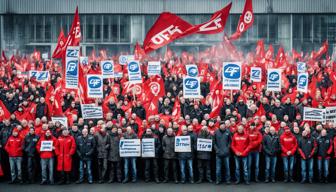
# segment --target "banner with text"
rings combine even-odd
[[[313,108],[308,107],[304,107],[304,111],[303,118],[304,121],[313,121],[324,122],[325,120],[325,115],[326,111],[325,109]]]
[[[224,62],[222,71],[223,89],[228,90],[240,90],[241,88],[241,62]]]
[[[87,92],[88,98],[103,98],[103,80],[101,76],[102,75],[87,75]]]
[[[200,78],[198,77],[188,77],[188,76],[183,78],[183,97],[186,98],[201,98],[200,85]]]
[[[175,152],[191,152],[191,140],[190,136],[176,136],[175,139]]]
[[[297,79],[297,91],[307,93],[308,89],[308,73],[299,73]]]
[[[143,139],[142,140],[141,145],[142,147],[142,151],[141,149],[142,153],[141,156],[144,157],[155,157],[155,139],[153,138],[145,138]]]
[[[267,72],[268,72],[267,77],[267,90],[270,91],[281,91],[281,69],[268,69]]]
[[[197,141],[197,151],[201,151],[210,152],[212,151],[212,139],[208,139],[198,138]]]
[[[186,67],[187,75],[191,77],[197,77],[199,73],[197,65],[193,64],[190,64],[185,66]]]
[[[148,76],[153,76],[157,75],[161,76],[161,68],[160,61],[149,61],[148,64],[147,68]]]
[[[254,82],[261,82],[262,78],[262,69],[259,67],[251,67],[250,76],[250,80]]]
[[[29,71],[29,77],[32,81],[33,78],[35,81],[41,82],[45,82],[49,81],[49,71]]]
[[[71,89],[77,89],[78,87],[78,73],[79,55],[79,48],[78,46],[74,47],[75,46],[68,46],[66,52],[66,56],[65,63],[66,61],[65,72],[65,87]]]
[[[140,157],[141,155],[141,148],[140,139],[122,139],[120,140],[119,151],[120,157]]]
[[[99,119],[103,118],[103,114],[102,107],[100,106],[95,106],[95,104],[82,104],[81,107],[82,111],[82,115],[83,119]]]
[[[130,61],[127,66],[128,66],[128,74],[129,82],[134,84],[138,83],[142,83],[141,69],[140,66],[139,61]]]
[[[114,64],[112,60],[110,61],[111,60],[107,60],[105,61],[101,61],[100,63],[103,79],[109,78],[113,78],[114,76]]]

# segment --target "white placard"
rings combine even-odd
[[[262,69],[259,67],[251,67],[250,76],[250,80],[254,82],[261,82],[262,78]]]
[[[191,152],[191,140],[190,136],[176,136],[175,139],[175,152]]]
[[[52,140],[50,141],[41,141],[41,144],[40,151],[52,151],[53,149],[53,141]]]
[[[267,80],[267,90],[270,91],[281,91],[281,69],[268,69]]]
[[[51,117],[52,121],[52,122],[56,123],[58,121],[59,122],[66,127],[68,127],[67,117]]]
[[[325,115],[326,111],[325,109],[313,108],[308,107],[304,107],[303,118],[304,121],[315,121],[324,122],[325,120]]]
[[[130,83],[142,83],[141,69],[140,66],[139,61],[130,61],[127,65],[129,79]]]
[[[228,90],[240,90],[241,88],[241,62],[224,62],[223,65],[222,73],[222,77],[223,89]]]
[[[95,104],[82,104],[81,107],[82,111],[82,115],[83,119],[99,119],[103,118],[103,114],[102,107],[100,106],[95,106]]]
[[[336,107],[327,107],[326,109],[326,113],[325,117],[327,122],[336,122]]]
[[[71,89],[77,89],[78,87],[78,73],[79,55],[79,46],[74,47],[72,46],[68,46],[66,52],[66,56],[65,63],[66,61],[65,70],[65,87]]]
[[[298,73],[302,73],[306,72],[307,69],[306,64],[305,62],[297,62],[297,71]]]
[[[210,152],[212,151],[212,139],[208,139],[198,138],[197,141],[197,151],[201,151]]]
[[[45,82],[49,81],[49,71],[35,71],[31,70],[33,71],[29,71],[29,78],[32,79],[33,79],[40,82]]]
[[[120,140],[119,151],[120,157],[140,157],[141,153],[141,148],[140,139],[122,139]]]
[[[125,65],[131,61],[133,61],[135,59],[134,55],[120,55],[119,58],[119,64],[124,65]]]
[[[102,77],[105,79],[106,78],[113,78],[114,76],[114,64],[112,60],[108,60],[106,61],[101,61],[100,64],[102,73]]]
[[[297,77],[297,91],[307,93],[308,89],[308,73],[299,73]]]
[[[155,139],[153,138],[144,138],[143,140],[142,138],[141,144],[142,148],[141,149],[142,153],[141,156],[144,157],[155,157]]]
[[[84,56],[80,57],[80,64],[84,66],[88,65],[89,64],[88,59],[88,57],[82,57]]]
[[[42,59],[46,60],[50,59],[48,57],[48,53],[42,53]]]
[[[87,75],[87,92],[88,98],[103,98],[103,80],[101,76],[102,75]]]
[[[183,78],[183,97],[186,98],[201,98],[200,83],[200,78],[198,77],[188,77],[188,76]]]
[[[193,64],[188,64],[190,65],[186,65],[186,67],[187,75],[191,77],[197,77],[199,73],[197,65]]]
[[[161,66],[159,61],[149,61],[148,64],[147,68],[148,76],[152,76],[159,75],[160,77],[161,73]]]

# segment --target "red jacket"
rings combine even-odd
[[[249,143],[250,143],[249,139],[249,135],[245,133],[239,133],[237,132],[233,135],[231,147],[235,154],[240,153],[242,157],[246,157],[248,155],[249,149]]]
[[[298,145],[296,137],[290,132],[291,133],[284,133],[280,136],[280,140],[281,150],[282,151],[281,156],[286,157],[284,156],[288,156],[287,153],[289,151],[291,151],[291,155],[290,156],[294,155],[295,151],[296,152]]]
[[[261,133],[257,130],[255,129],[254,131],[250,131],[248,132],[249,138],[249,145],[250,151],[256,152],[256,151],[260,152],[261,148],[262,138],[263,138]]]
[[[67,172],[71,171],[72,165],[72,156],[76,151],[76,145],[75,140],[72,135],[64,136],[63,135],[58,138],[58,146],[55,151],[57,156],[57,171],[67,171]]]
[[[23,155],[23,140],[20,136],[14,137],[15,136],[10,136],[5,146],[5,149],[8,153],[9,157],[22,157]]]
[[[50,139],[49,137],[47,140],[45,136],[42,136],[38,142],[36,146],[37,151],[40,153],[40,158],[43,159],[48,159],[54,157],[55,153],[54,155],[54,149],[51,151],[40,151],[42,141],[53,141],[53,147],[56,149],[58,145],[58,141],[55,137],[51,136],[50,135]]]

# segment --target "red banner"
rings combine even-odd
[[[62,51],[65,45],[65,43],[67,40],[67,39],[64,34],[63,29],[61,29],[58,39],[58,41],[55,49],[52,55],[52,58],[62,58],[62,53],[63,53]]]
[[[246,2],[241,16],[240,17],[237,28],[236,32],[232,35],[231,34],[230,40],[235,40],[239,38],[240,38],[241,34],[247,30],[247,29],[253,25],[254,19],[253,8],[252,4],[252,0],[246,0]]]

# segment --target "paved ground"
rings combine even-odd
[[[95,184],[91,185],[85,184],[75,185],[77,184],[65,185],[41,186],[37,184],[31,185],[9,185],[5,182],[0,183],[0,192],[84,192],[88,191],[101,192],[115,191],[120,192],[120,191],[135,192],[176,192],[180,191],[187,192],[195,192],[199,191],[204,192],[213,191],[244,192],[314,192],[319,191],[323,192],[332,191],[336,191],[336,183],[322,184],[301,184],[297,183],[291,184],[287,184],[280,182],[273,184],[267,184],[261,183],[257,184],[253,183],[248,186],[243,184],[237,185],[217,185],[205,183],[203,184],[172,184],[174,183],[165,184],[145,183],[141,181],[135,184],[131,183],[127,184]]]

